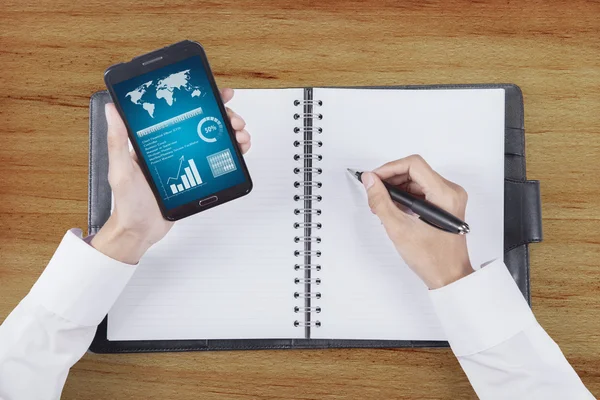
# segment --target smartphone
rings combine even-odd
[[[153,191],[163,216],[168,220],[177,220],[217,206],[250,193],[252,186],[251,178],[235,138],[235,132],[232,128],[213,76],[204,50],[200,44],[190,41],[183,41],[172,45],[112,66],[105,71],[105,83],[115,105],[126,125],[131,143],[138,157],[140,166]]]

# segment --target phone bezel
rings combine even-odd
[[[228,134],[232,143],[242,171],[245,177],[245,181],[239,184],[217,192],[212,193],[180,206],[169,210],[165,206],[157,186],[143,157],[138,157],[140,166],[154,194],[162,214],[165,219],[173,221],[204,211],[248,194],[252,191],[253,184],[243,156],[235,138],[235,134],[222,101],[204,49],[199,43],[186,40],[146,54],[133,58],[130,62],[117,64],[110,67],[105,71],[104,78],[106,86],[121,117],[125,123],[131,143],[137,154],[141,154],[137,141],[114,91],[113,85],[194,56],[199,56],[207,73],[208,81],[215,96]],[[218,201],[201,206],[199,202],[217,195]]]

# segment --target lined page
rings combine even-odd
[[[107,335],[109,340],[157,340],[271,338],[304,338],[304,330],[293,325],[295,319],[294,306],[299,305],[293,294],[296,290],[294,265],[296,260],[293,254],[297,247],[293,240],[296,233],[293,224],[297,218],[293,212],[296,205],[293,199],[296,189],[292,186],[295,179],[293,115],[297,111],[292,102],[303,97],[302,89],[279,90],[237,90],[229,106],[245,119],[248,131],[252,134],[252,148],[245,158],[255,187],[249,195],[177,222],[168,235],[149,250],[142,260],[133,278],[109,313]]]
[[[323,325],[311,331],[312,338],[415,340],[444,340],[445,336],[430,303],[426,287],[400,258],[387,236],[377,217],[370,212],[363,187],[346,173],[346,168],[370,170],[386,162],[416,153],[420,154],[442,175],[464,187],[469,195],[466,219],[472,229],[467,239],[473,266],[503,256],[504,154],[504,89],[466,90],[385,90],[315,89],[313,98],[324,102],[314,110],[323,114],[323,120],[317,122],[323,129],[322,135],[323,147],[317,150],[324,156],[320,166],[324,171],[320,178],[323,183],[320,221],[322,242],[318,247],[322,252],[320,273],[322,298],[315,303],[323,310],[318,316]]]

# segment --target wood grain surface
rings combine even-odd
[[[86,227],[88,159],[88,103],[90,94],[103,88],[102,74],[106,66],[189,37],[205,45],[219,85],[243,88],[334,85],[375,85],[508,82],[519,84],[524,93],[528,178],[541,180],[545,241],[531,247],[532,306],[541,324],[556,341],[590,390],[600,397],[600,3],[596,1],[426,1],[243,1],[239,0],[196,2],[186,1],[3,1],[0,11],[0,322],[6,317],[35,282],[68,227]],[[417,350],[380,350],[271,351],[109,355],[87,355],[72,369],[64,391],[63,399],[216,399],[475,398],[475,394],[449,349]]]

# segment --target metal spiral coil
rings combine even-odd
[[[316,127],[312,126],[314,127],[295,127],[293,131],[295,132],[293,133],[299,133],[301,132],[306,133],[304,132],[318,133],[318,134],[322,133],[323,129],[320,127]]]
[[[312,326],[317,327],[321,327],[321,322],[317,320],[318,321],[312,321],[308,322],[300,321],[296,320],[295,322],[294,320],[294,326],[297,327],[307,327]]]
[[[310,173],[319,175],[322,174],[322,170],[321,168],[311,167],[304,167],[300,168],[296,167],[295,169],[294,167],[293,173],[297,175],[301,173]]]
[[[300,147],[301,145],[305,146],[306,145],[310,145],[314,146],[321,147],[323,146],[323,142],[318,140],[297,140],[293,142],[294,147]]]
[[[322,254],[320,250],[297,250],[293,252],[296,257],[305,256],[310,256],[321,257]]]
[[[322,201],[322,196],[320,195],[294,195],[294,201],[306,200],[319,202]]]
[[[294,313],[305,312],[311,312],[320,313],[321,311],[321,307],[297,307],[299,306],[294,307]]]
[[[311,160],[322,161],[322,155],[318,154],[311,153],[307,153],[305,154],[295,154],[294,156],[294,160],[297,161],[302,160],[306,160],[310,159]]]
[[[307,223],[303,223],[305,222],[299,223],[297,222],[293,224],[294,228],[294,229],[307,228],[321,229],[322,228],[322,224],[320,223],[311,223],[313,222]]]
[[[323,174],[323,170],[315,165],[323,159],[323,155],[313,153],[313,149],[323,148],[323,140],[313,139],[313,135],[322,134],[322,127],[313,126],[314,121],[324,119],[322,114],[312,110],[323,105],[321,100],[306,99],[294,101],[294,106],[302,107],[302,111],[293,115],[294,120],[303,121],[303,126],[298,126],[293,129],[295,134],[303,134],[292,143],[295,148],[302,149],[302,153],[295,154],[293,159],[301,164],[293,170],[295,175],[303,176],[294,182],[294,187],[300,191],[292,198],[297,202],[302,202],[302,206],[294,209],[294,214],[304,216],[303,220],[294,223],[294,229],[302,229],[303,233],[294,237],[294,242],[303,244],[302,249],[294,251],[294,257],[301,257],[304,261],[294,265],[294,270],[303,273],[294,279],[295,285],[303,285],[304,290],[295,292],[293,297],[303,301],[303,306],[298,305],[294,309],[294,313],[304,313],[305,321],[295,320],[293,326],[307,328],[317,328],[321,326],[321,322],[317,320],[312,320],[310,316],[321,312],[321,307],[313,303],[321,297],[321,293],[314,290],[322,281],[320,277],[315,276],[321,269],[321,265],[312,262],[321,256],[321,251],[315,248],[321,241],[321,237],[315,235],[316,231],[322,228],[322,224],[314,220],[321,214],[321,209],[315,208],[314,204],[322,201],[322,196],[315,192],[322,187],[322,182],[314,180],[315,176]]]
[[[320,237],[306,236],[297,236],[294,238],[294,242],[296,243],[303,242],[310,242],[321,243],[321,239]]]
[[[294,292],[294,298],[313,298],[320,299],[321,297],[321,293],[319,292]]]
[[[320,188],[322,187],[322,183],[318,181],[296,181],[294,182],[294,186],[295,188],[304,187],[311,187]]]
[[[316,119],[321,120],[323,119],[323,115],[319,113],[307,113],[303,114],[304,118]],[[301,115],[297,113],[295,114],[294,115],[294,119],[297,120],[301,118]]]
[[[305,214],[316,215],[321,215],[322,211],[319,209],[305,208],[301,208],[299,209],[295,209],[294,212],[295,215]]]
[[[323,105],[323,102],[320,100],[294,100],[293,104],[295,105],[293,106],[298,106],[302,104],[307,104],[321,106]]]
[[[295,264],[294,269],[295,270],[297,271],[302,270],[309,270],[320,271],[321,269],[321,265],[317,264]]]
[[[314,283],[316,285],[320,285],[321,283],[321,279],[319,278],[312,279],[300,278],[295,278],[294,281],[295,284],[310,284]]]

